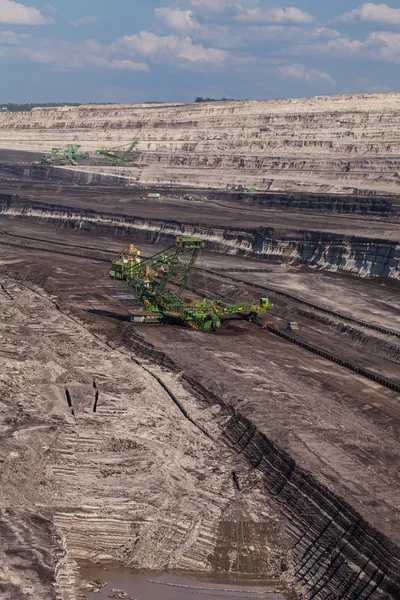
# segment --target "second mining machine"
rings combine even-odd
[[[137,144],[137,140],[133,140],[128,147],[122,146],[111,148],[100,148],[95,151],[96,155],[103,155],[106,159],[109,164],[116,165],[123,165],[137,158],[137,153],[133,153],[133,150]]]
[[[129,311],[131,321],[138,323],[151,323],[160,322],[187,325],[196,329],[214,331],[221,326],[221,316],[231,314],[239,314],[249,319],[255,317],[257,313],[269,311],[271,305],[268,298],[261,298],[258,302],[240,303],[227,303],[223,301],[206,298],[202,300],[186,300],[183,295],[188,286],[190,275],[203,246],[202,238],[186,237],[177,237],[175,245],[148,258],[141,259],[140,253],[133,244],[121,252],[113,262],[110,272],[112,278],[123,281],[133,290],[135,295],[142,305],[142,309]]]

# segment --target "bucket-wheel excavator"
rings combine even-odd
[[[78,152],[80,145],[69,145],[64,148],[53,147],[50,154],[43,155],[41,160],[43,164],[48,164],[52,165],[55,161],[59,161],[60,165],[72,165],[74,166],[78,164],[77,161],[79,158],[88,159],[88,154],[84,152]]]
[[[178,237],[174,246],[160,252],[149,258],[141,259],[140,253],[133,244],[121,252],[113,262],[110,272],[110,276],[115,279],[124,281],[134,292],[137,299],[141,301],[142,308],[129,311],[131,321],[138,323],[155,323],[160,322],[187,325],[196,329],[214,331],[221,325],[221,316],[229,314],[240,314],[250,319],[260,312],[265,312],[271,308],[268,298],[262,298],[257,302],[231,304],[218,300],[207,298],[200,300],[186,300],[183,295],[188,285],[191,272],[203,246],[201,238]]]
[[[95,151],[95,155],[103,155],[109,164],[114,165],[123,165],[137,158],[138,154],[132,152],[138,142],[135,139],[128,147],[122,146],[111,148],[100,148]]]

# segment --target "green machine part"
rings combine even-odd
[[[221,325],[221,316],[231,314],[241,314],[249,316],[269,310],[271,306],[268,298],[262,298],[259,302],[245,303],[227,303],[210,299],[206,299],[199,301],[188,301],[183,298],[183,294],[187,287],[192,270],[203,247],[202,238],[178,237],[175,245],[149,258],[141,259],[139,251],[132,244],[113,261],[110,273],[112,278],[124,281],[132,289],[143,304],[144,314],[132,314],[132,320],[136,322],[153,322],[164,321],[185,324],[197,329],[213,331]]]
[[[51,150],[51,154],[42,158],[42,163],[52,164],[54,160],[59,160],[61,165],[76,165],[79,158],[88,159],[88,154],[84,152],[78,152],[80,145],[69,145],[64,148],[53,147]]]
[[[132,154],[133,150],[137,144],[137,140],[133,140],[130,145],[126,148],[125,146],[120,146],[112,148],[100,148],[95,151],[95,155],[101,155],[105,156],[109,163],[115,165],[122,165],[136,158],[137,158],[137,154]]]

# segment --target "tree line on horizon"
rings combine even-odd
[[[0,103],[0,111],[17,112],[31,111],[34,108],[56,107],[73,106],[79,106],[83,103],[69,103],[71,102],[54,103],[48,102],[50,103],[4,103]],[[234,99],[223,98],[219,99],[211,98],[196,97],[195,101],[196,103],[207,102],[226,101],[230,101]],[[84,103],[91,105],[100,105],[115,104],[117,103],[105,102],[97,102],[95,103]],[[147,101],[142,104],[149,104],[158,103],[162,104],[164,102],[152,101]]]
[[[22,104],[12,103],[8,103],[4,104],[0,104],[0,110],[6,110],[10,112],[17,112],[30,111],[34,108],[39,107],[52,107],[75,106],[79,106],[81,103],[26,103]]]
[[[210,98],[196,97],[195,101],[196,103],[207,102],[226,101],[232,101],[235,99],[224,98],[226,97],[224,97],[220,99]]]

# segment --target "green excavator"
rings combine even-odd
[[[53,147],[50,153],[43,155],[41,159],[42,164],[48,165],[52,165],[56,162],[62,165],[76,166],[78,163],[78,159],[88,159],[89,157],[88,153],[84,152],[78,152],[80,145],[74,145],[70,144],[64,148]],[[104,156],[104,159],[107,165],[118,165],[122,166],[131,163],[139,156],[139,153],[133,151],[138,142],[135,139],[128,147],[120,146],[113,148],[107,148],[103,147],[96,150],[94,154]]]
[[[43,155],[41,160],[42,164],[47,164],[52,165],[56,160],[62,165],[70,165],[74,166],[78,164],[78,158],[88,159],[88,154],[84,152],[78,152],[80,145],[69,145],[64,148],[53,147],[50,154]]]
[[[203,246],[201,238],[178,237],[174,246],[160,252],[149,258],[141,259],[140,253],[133,244],[119,254],[113,262],[110,272],[110,277],[122,281],[133,290],[136,297],[141,303],[141,307],[135,310],[129,310],[130,320],[136,323],[172,323],[186,325],[196,329],[214,331],[220,327],[222,316],[230,314],[239,314],[248,319],[252,319],[258,313],[267,312],[272,306],[268,298],[262,298],[257,302],[231,304],[218,300],[207,298],[200,300],[186,300],[183,295],[188,285],[191,272]]]
[[[115,165],[123,165],[136,159],[139,154],[132,152],[138,142],[135,139],[128,147],[122,146],[111,148],[100,148],[95,151],[95,155],[103,155],[106,159],[108,164]]]

